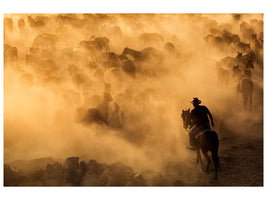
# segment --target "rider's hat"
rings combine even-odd
[[[190,103],[194,103],[199,104],[201,103],[201,100],[200,100],[196,97],[192,99],[194,100]]]

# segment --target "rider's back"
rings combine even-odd
[[[206,124],[209,124],[208,114],[209,112],[208,108],[206,106],[202,106],[200,105],[196,107],[191,111],[191,118],[196,126],[202,126]]]

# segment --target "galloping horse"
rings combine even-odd
[[[200,148],[207,161],[206,171],[208,174],[211,161],[211,160],[208,155],[209,150],[212,154],[212,159],[214,164],[215,170],[215,178],[217,181],[217,171],[220,164],[219,163],[218,151],[219,143],[218,137],[216,132],[211,130],[205,130],[200,133],[196,135],[195,140],[196,138],[196,145],[197,161],[198,164],[199,160],[203,169],[203,163],[201,157],[200,150]],[[181,116],[183,120],[183,126],[187,131],[191,130],[194,125],[191,119],[190,113],[190,109],[186,110],[183,110]]]

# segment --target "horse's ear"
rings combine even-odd
[[[190,111],[190,107],[189,110],[187,111]]]

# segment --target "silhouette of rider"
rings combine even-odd
[[[191,112],[191,120],[193,121],[194,125],[194,126],[189,133],[190,145],[193,147],[191,148],[195,148],[195,138],[198,134],[199,133],[207,129],[211,129],[210,126],[209,119],[211,123],[212,128],[213,126],[214,128],[214,124],[212,115],[207,107],[205,106],[200,105],[201,103],[201,102],[196,96],[191,103],[193,104],[194,108]]]

